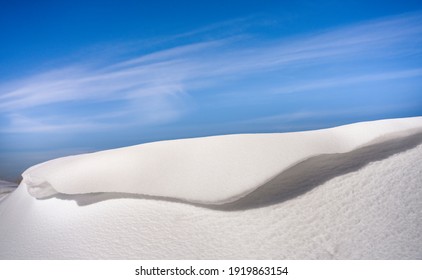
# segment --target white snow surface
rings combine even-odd
[[[245,192],[245,189],[227,192],[220,186],[214,186],[225,195],[214,196],[215,192],[200,186],[198,190],[212,196],[206,200],[200,193],[186,194],[186,188],[172,199],[124,193],[56,194],[49,198],[38,199],[28,194],[26,182],[0,202],[0,259],[422,259],[422,148],[421,117],[357,124],[312,132],[266,135],[251,139],[263,142],[255,152],[272,148],[268,144],[276,145],[291,158],[299,158],[279,143],[290,143],[290,148],[299,153],[293,142],[283,141],[281,135],[290,135],[302,148],[306,148],[303,142],[310,143],[312,149],[325,152],[312,157],[308,154],[290,167],[285,168],[285,160],[272,161],[267,154],[262,155],[273,164],[282,163],[276,175],[259,186],[247,184],[255,191],[220,205],[187,202],[186,200],[221,202]],[[70,159],[70,173],[61,173],[53,167],[54,162],[65,168],[66,158],[33,168],[27,172],[43,170],[43,175],[50,180],[48,171],[78,176]],[[180,157],[188,151],[188,146],[180,144],[187,140],[166,142],[184,149]],[[246,139],[254,135],[226,136],[230,139]],[[85,168],[89,168],[87,155],[80,159]],[[327,147],[341,147],[342,153],[335,153]],[[200,173],[207,181],[213,176],[205,171]],[[310,135],[302,141],[293,135]],[[128,155],[125,149],[110,151],[114,155],[121,151]],[[213,180],[230,187],[225,181],[217,178]],[[223,148],[223,137],[215,137]],[[66,177],[60,181],[73,181],[73,177]],[[98,153],[109,159],[109,152]],[[161,175],[165,177],[168,169],[164,168]],[[258,163],[268,166],[263,158]],[[126,183],[126,178],[117,178],[122,183]],[[173,149],[167,148],[168,153],[175,154]],[[172,197],[169,193],[159,192],[167,197]],[[274,157],[281,156],[276,148]],[[255,147],[250,139],[248,147]],[[212,142],[212,138],[201,138]],[[98,178],[91,176],[93,182]],[[239,168],[245,163],[239,162]]]
[[[65,157],[53,160],[31,167],[22,174],[23,182],[34,197],[41,198],[59,193],[66,194],[80,194],[104,192],[126,193],[173,198],[205,204],[221,204],[234,201],[250,193],[276,176],[296,164],[318,155],[327,154],[346,153],[363,146],[387,140],[391,137],[405,136],[422,130],[422,117],[394,119],[359,123],[321,130],[289,133],[229,135],[156,142],[87,154]]]

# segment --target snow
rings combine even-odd
[[[258,170],[261,165],[282,164],[270,179],[265,177],[264,183],[241,185],[241,179],[229,181],[238,183],[236,190],[225,190],[231,186],[220,178],[212,180],[223,183],[225,187],[215,186],[215,192],[201,186],[192,194],[178,184],[183,181],[177,177],[170,177],[178,183],[172,186],[183,190],[162,189],[161,177],[167,177],[167,172],[156,178],[161,184],[155,186],[163,197],[150,197],[152,187],[141,187],[135,194],[110,192],[83,194],[95,190],[87,185],[76,186],[72,176],[62,179],[70,184],[56,189],[60,192],[48,198],[37,199],[29,195],[25,181],[0,204],[0,259],[420,259],[422,255],[422,148],[421,117],[354,124],[331,129],[300,133],[226,136],[155,143],[99,153],[61,159],[31,168],[28,172],[41,178],[56,188],[56,177],[48,173],[78,175],[74,165],[77,159],[86,169],[96,159],[111,158],[121,152],[128,156],[142,147],[153,147],[154,156],[177,156],[176,148],[182,148],[180,158],[186,157],[190,143],[209,142],[208,149],[217,140],[220,149],[230,150],[235,139],[243,139],[249,144],[238,143],[248,153],[255,147],[255,152],[283,150],[276,157],[285,152],[287,158],[272,160],[267,153],[252,156]],[[211,180],[212,175],[206,171],[189,176],[204,176],[203,180]],[[167,162],[162,172],[171,171],[170,165],[178,169],[177,162]],[[237,166],[232,163],[233,171],[244,168],[244,161]],[[65,194],[66,187],[74,187],[75,194]],[[184,167],[192,165],[188,162],[197,158],[191,157],[183,162]],[[128,178],[115,178],[115,182],[127,182]],[[218,148],[215,155],[224,159],[224,155]],[[61,173],[59,168],[69,168],[68,173]],[[298,157],[294,155],[302,149],[307,149]],[[100,190],[109,192],[111,184]],[[99,178],[91,175],[92,182]],[[148,167],[148,172],[154,173],[152,168]],[[270,142],[278,148],[269,147]],[[161,147],[167,151],[160,154]],[[223,161],[221,167],[228,167]],[[291,140],[283,140],[284,136]]]
[[[388,137],[397,137],[416,133],[422,130],[422,117],[386,120],[360,123],[327,129],[290,133],[233,135],[164,141],[56,159],[30,168],[23,173],[23,182],[34,197],[41,198],[59,193],[66,194],[81,194],[103,192],[129,193],[180,199],[192,202],[208,204],[221,204],[234,201],[250,193],[279,174],[298,163],[319,155],[326,154],[346,153],[363,146],[388,140]]]

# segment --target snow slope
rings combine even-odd
[[[101,192],[113,192],[139,194],[181,199],[186,201],[211,204],[221,204],[237,200],[256,189],[282,172],[302,161],[319,155],[349,152],[359,147],[384,141],[389,137],[403,136],[422,131],[422,117],[414,118],[385,120],[347,125],[334,128],[312,131],[289,133],[235,135],[164,141],[105,151],[61,158],[34,166],[23,173],[23,183],[28,186],[29,192],[34,196],[40,198],[50,196],[57,193],[70,194],[77,194]]]
[[[328,152],[304,159],[286,168],[282,165],[278,173],[246,195],[222,204],[206,204],[171,198],[168,193],[163,197],[153,197],[137,194],[118,193],[76,194],[57,194],[49,198],[37,199],[28,194],[26,183],[22,183],[17,190],[0,202],[0,259],[269,259],[422,259],[422,253],[422,135],[419,131],[421,118],[407,119],[358,124],[340,127],[344,131],[343,138],[324,138],[322,132],[340,129],[322,130],[312,136],[320,144],[318,137],[322,136],[326,146],[337,145],[337,139],[355,143],[367,132],[372,135],[372,130],[390,128],[387,133],[381,133],[376,137],[367,137],[364,143],[353,145],[353,149],[344,153],[334,153],[328,148]],[[205,201],[220,202],[211,192],[211,199]],[[198,188],[208,194],[208,189]]]

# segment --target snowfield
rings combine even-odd
[[[23,180],[18,189],[0,202],[0,259],[310,259],[422,259],[422,117],[358,123],[334,128],[294,133],[234,135],[157,142],[118,149],[57,159],[34,166],[23,173]]]

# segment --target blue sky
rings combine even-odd
[[[0,178],[15,180],[23,170],[31,165],[56,157],[160,140],[221,134],[294,131],[322,128],[359,121],[422,115],[422,4],[410,1],[206,1],[115,1],[11,1],[0,6]]]

